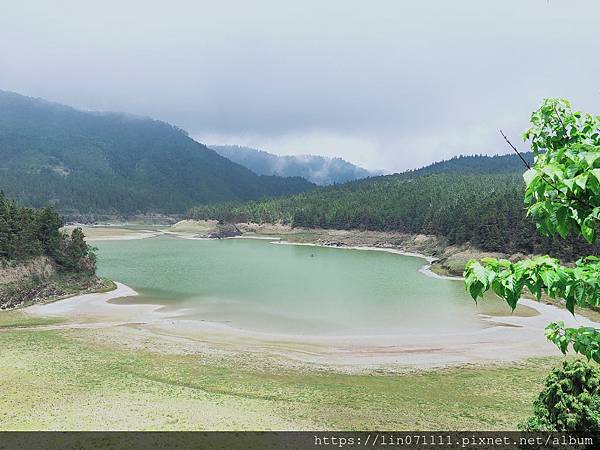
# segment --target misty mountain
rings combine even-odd
[[[190,138],[186,132],[173,125],[153,119],[122,114],[82,111],[69,107],[0,90],[0,191],[26,205],[38,207],[53,203],[62,213],[137,213],[152,212],[179,213],[194,205],[225,201],[243,201],[296,193],[312,189],[314,185],[299,177],[291,178],[258,175],[248,169],[225,158]]]
[[[338,184],[382,174],[379,172],[372,172],[357,166],[340,158],[334,158],[312,155],[304,155],[282,156],[251,148],[232,145],[224,145],[220,146],[212,145],[211,148],[221,155],[247,168],[260,175],[274,175],[286,177],[298,176],[319,185],[325,185]]]

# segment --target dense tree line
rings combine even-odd
[[[482,155],[460,155],[444,161],[436,162],[418,169],[408,171],[401,174],[406,178],[410,178],[417,176],[439,173],[485,174],[514,173],[520,173],[525,170],[525,166],[522,160],[515,154],[497,155],[492,156]],[[521,155],[528,164],[532,164],[534,160],[532,152],[525,152]]]
[[[73,230],[71,234],[63,233],[60,229],[63,225],[63,220],[50,206],[42,209],[33,209],[20,206],[14,201],[7,198],[0,191],[0,264],[7,263],[22,262],[37,256],[47,256],[53,259],[61,270],[68,272],[95,272],[95,256],[85,241],[82,230],[78,228]]]
[[[342,185],[317,190],[285,198],[246,203],[226,203],[192,208],[189,212],[190,218],[228,221],[269,223],[282,222],[296,227],[390,231],[430,234],[446,237],[450,244],[470,243],[486,251],[537,253],[555,253],[568,260],[593,251],[581,238],[573,238],[566,241],[539,236],[532,221],[527,217],[523,201],[524,185],[520,169],[497,174],[487,174],[485,170],[479,174],[465,174],[454,171],[412,176],[405,174],[372,178]]]

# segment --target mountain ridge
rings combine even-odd
[[[329,157],[311,154],[291,155],[278,155],[254,148],[235,145],[209,145],[209,147],[221,155],[248,168],[259,175],[299,176],[318,185],[325,185],[338,184],[381,174],[381,171],[370,171],[349,162],[340,157]]]
[[[0,190],[27,206],[40,207],[50,203],[63,213],[142,213],[146,212],[181,213],[191,206],[218,201],[244,201],[296,193],[312,189],[314,185],[300,178],[288,178],[259,176],[246,168],[219,155],[204,145],[195,141],[182,129],[162,121],[145,117],[111,112],[93,112],[81,110],[57,103],[0,90]]]

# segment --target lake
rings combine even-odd
[[[465,293],[462,281],[434,279],[418,271],[426,262],[419,258],[383,252],[294,245],[276,245],[268,241],[247,239],[199,240],[163,236],[149,239],[93,242],[98,249],[98,274],[127,284],[141,295],[118,301],[161,305],[187,319],[224,323],[231,327],[256,332],[314,336],[439,335],[478,331],[491,325],[478,314],[507,315],[511,312],[503,302],[490,296],[477,304]],[[531,313],[530,308],[520,307],[521,313]]]

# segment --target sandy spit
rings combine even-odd
[[[144,321],[160,319],[166,315],[158,311],[163,307],[155,305],[112,304],[108,302],[113,299],[137,296],[137,292],[124,284],[116,282],[116,289],[108,292],[84,294],[49,303],[32,305],[24,310],[28,314],[44,316],[59,316],[86,322],[98,322],[107,320],[114,325],[139,321]]]

